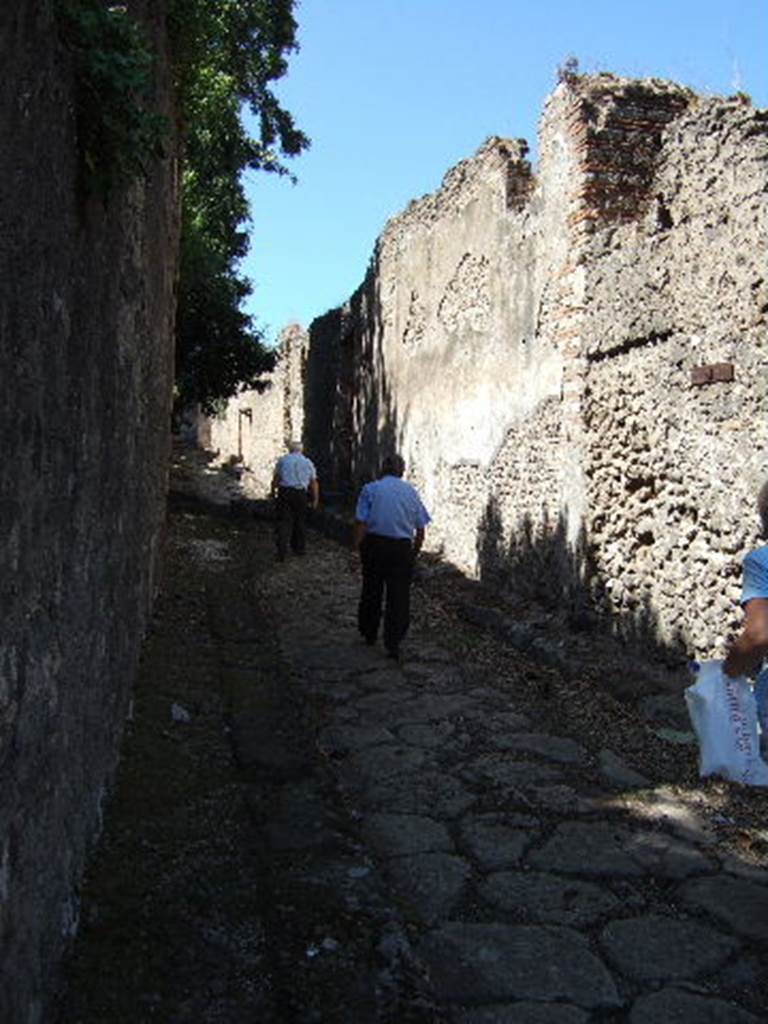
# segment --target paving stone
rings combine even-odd
[[[530,728],[530,719],[524,714],[509,711],[496,713],[489,717],[488,724],[489,728],[497,732],[504,731],[513,732],[528,731]]]
[[[450,695],[425,693],[401,704],[401,715],[400,720],[402,724],[425,722],[460,716],[467,710],[476,706],[476,701],[465,695]]]
[[[707,912],[741,936],[762,941],[768,941],[768,887],[727,875],[719,875],[687,881],[678,891],[680,898],[690,906]]]
[[[717,975],[718,991],[725,993],[732,992],[758,992],[763,990],[765,971],[765,958],[760,955],[746,955],[742,952],[739,956],[724,967]]]
[[[590,1018],[588,1013],[576,1007],[559,1004],[552,1005],[530,1002],[516,1002],[510,1005],[490,1006],[456,1012],[451,1019],[453,1024],[587,1024]]]
[[[464,768],[462,774],[468,780],[476,782],[491,782],[499,785],[516,787],[537,781],[553,781],[561,778],[562,773],[559,767],[539,762],[515,761],[501,754],[488,754],[476,759]]]
[[[533,753],[552,761],[562,764],[583,764],[587,758],[587,751],[581,746],[570,738],[542,734],[520,733],[513,734],[497,738],[496,745],[502,749],[521,751]]]
[[[354,705],[359,715],[370,720],[372,724],[390,726],[397,717],[403,702],[403,694],[398,691],[391,692],[367,694],[357,699]]]
[[[422,749],[407,745],[387,745],[383,744],[357,750],[347,758],[339,770],[340,778],[344,784],[353,789],[363,789],[368,783],[404,774],[411,778],[425,764],[426,754]]]
[[[622,1004],[614,982],[603,963],[590,952],[586,938],[572,929],[559,927],[452,922],[430,933],[421,943],[417,951],[430,968],[431,979],[439,997],[461,1003],[503,1002],[514,1000],[533,1000],[545,1003],[567,1001],[583,1008],[616,1007]]]
[[[365,672],[356,676],[356,683],[365,691],[379,691],[390,693],[394,690],[398,690],[402,700],[403,676],[399,669],[384,668],[373,671]]]
[[[333,720],[336,725],[358,724],[359,715],[352,706],[338,706],[333,709]]]
[[[610,891],[593,883],[572,879],[564,879],[554,875],[519,871],[508,871],[491,874],[479,887],[479,895],[491,905],[508,912],[518,912],[534,923],[549,923],[580,927],[591,924],[620,907],[620,903]]]
[[[453,664],[455,660],[455,656],[445,648],[436,643],[413,636],[414,647],[413,656],[418,662],[432,662]]]
[[[573,788],[562,784],[542,784],[540,785],[523,785],[516,795],[515,800],[516,804],[526,807],[534,807],[552,813],[566,814],[579,812],[580,797]],[[551,771],[553,766],[548,766]]]
[[[492,703],[496,705],[507,705],[507,700],[500,690],[488,686],[480,685],[473,687],[467,691],[469,695],[479,700]]]
[[[431,748],[441,746],[455,732],[455,726],[447,721],[443,721],[435,724],[415,724],[403,726],[398,730],[398,736],[401,741],[417,746]]]
[[[394,813],[406,813],[428,815],[441,819],[451,819],[459,816],[475,803],[477,798],[459,781],[450,775],[435,771],[422,771],[414,778],[379,779],[369,785],[364,794],[367,805]]]
[[[720,999],[695,994],[670,987],[638,999],[633,1006],[629,1018],[629,1024],[759,1024],[760,1019],[731,1003]]]
[[[414,815],[388,814],[371,814],[363,820],[362,833],[364,839],[376,853],[382,856],[397,856],[430,852],[453,852],[453,843],[445,827],[431,818]]]
[[[760,885],[768,885],[768,869],[754,864],[746,863],[738,857],[731,855],[720,856],[722,870],[730,874],[743,879],[754,882]]]
[[[452,911],[461,897],[471,872],[468,863],[461,858],[450,854],[437,852],[395,858],[387,862],[385,872],[397,892],[425,924],[431,925],[444,918]]]
[[[463,695],[421,694],[414,698],[403,700],[403,691],[399,690],[392,693],[371,694],[356,700],[355,706],[361,714],[382,725],[393,726],[415,723],[425,723],[457,716],[475,704],[473,700]]]
[[[461,824],[461,834],[463,842],[474,860],[481,869],[487,871],[517,865],[524,853],[538,833],[534,828],[516,828],[509,825],[503,815],[495,814],[467,817]]]
[[[716,970],[739,948],[739,943],[732,937],[726,936],[712,928],[694,921],[673,919],[656,915],[645,916],[611,922],[602,931],[600,941],[606,956],[623,974],[638,981],[661,982],[673,980],[692,979],[699,975]]]
[[[601,772],[606,779],[611,782],[623,787],[644,787],[652,785],[649,780],[631,767],[622,759],[611,750],[605,749],[599,752],[599,764]]]
[[[327,645],[296,644],[292,649],[293,658],[308,670],[329,670],[338,672],[339,674],[352,673],[374,669],[380,665],[382,656],[380,651],[363,645],[353,646],[341,642]],[[327,635],[328,629],[326,624],[324,630]]]
[[[344,681],[340,682],[336,679],[323,681],[314,676],[310,681],[301,684],[303,689],[314,696],[319,696],[337,705],[343,705],[348,703],[357,695],[358,689],[354,684]]]
[[[617,876],[630,877],[648,874],[671,879],[684,879],[694,874],[712,871],[712,864],[698,849],[664,833],[639,830],[603,822],[567,822],[559,825],[548,842],[529,857],[532,866],[548,871],[596,876]]]
[[[425,689],[443,692],[455,692],[464,688],[466,684],[462,670],[456,666],[439,663],[415,662],[407,665],[405,672],[407,678]]]
[[[391,743],[395,741],[395,735],[384,727],[376,726],[335,725],[323,730],[318,737],[318,744],[321,750],[332,753],[344,753],[383,743]]]

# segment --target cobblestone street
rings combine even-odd
[[[147,649],[120,783],[83,901],[83,928],[69,971],[58,1024],[139,1022],[438,1022],[453,1024],[667,1024],[755,1024],[768,1016],[764,963],[768,942],[768,843],[759,823],[768,805],[764,792],[697,780],[695,747],[684,741],[684,720],[665,735],[633,703],[595,693],[594,683],[527,656],[455,611],[447,574],[427,563],[414,589],[414,623],[400,664],[361,643],[354,626],[358,581],[343,547],[312,532],[307,557],[275,563],[269,522],[188,509],[171,515],[167,581]]]

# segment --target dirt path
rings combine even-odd
[[[118,788],[83,899],[83,922],[57,1024],[215,1022],[574,1024],[589,1022],[748,1024],[768,1018],[768,989],[761,966],[768,951],[768,794],[696,779],[695,748],[686,742],[684,718],[671,729],[654,720],[654,704],[616,700],[605,680],[618,665],[595,658],[575,668],[562,663],[562,637],[542,633],[522,654],[504,609],[449,572],[426,566],[415,592],[415,622],[400,666],[360,643],[353,625],[357,588],[342,548],[313,534],[307,558],[275,565],[268,523],[179,510],[171,516],[167,575],[152,634],[148,640]]]

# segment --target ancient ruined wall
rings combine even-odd
[[[768,118],[738,100],[706,99],[688,96],[685,108],[667,125],[650,126],[657,152],[645,197],[621,218],[601,215],[587,249],[588,282],[584,342],[586,360],[584,422],[590,445],[584,465],[590,479],[588,534],[596,557],[595,590],[599,603],[626,620],[647,624],[669,642],[678,639],[699,651],[717,649],[733,615],[739,588],[741,554],[755,542],[754,495],[768,468],[768,381],[766,253],[768,249]],[[712,375],[727,378],[699,384],[702,367],[732,363]],[[613,92],[611,110],[637,104],[630,95],[617,98]],[[637,109],[634,124],[627,117],[618,130],[637,134]]]
[[[540,125],[540,164],[532,175],[522,142],[494,138],[447,174],[438,192],[416,201],[385,226],[364,282],[347,304],[310,326],[305,389],[307,439],[327,491],[348,494],[372,474],[382,448],[400,447],[434,517],[427,543],[470,572],[508,582],[572,612],[596,606],[622,634],[664,645],[673,659],[685,649],[704,655],[721,650],[724,633],[736,617],[740,556],[755,540],[754,491],[768,468],[768,367],[766,363],[768,169],[765,114],[738,99],[703,99],[672,83],[601,76],[568,76],[548,99]]]
[[[490,469],[510,430],[519,428],[562,389],[563,361],[558,339],[559,323],[554,307],[564,287],[563,277],[570,258],[562,227],[569,199],[569,153],[553,144],[540,184],[532,181],[523,143],[491,138],[474,157],[451,170],[437,193],[416,202],[389,223],[379,241],[367,282],[345,310],[347,349],[354,351],[352,385],[337,396],[337,407],[350,395],[347,417],[357,443],[348,466],[353,485],[374,470],[380,447],[395,444],[404,450],[411,478],[420,485],[434,518],[430,541],[452,559],[475,571],[480,563],[476,540],[478,525],[496,499]],[[463,481],[472,478],[471,499],[462,493]],[[345,419],[340,408],[336,408],[336,421]],[[547,498],[558,507],[560,494]],[[540,507],[543,495],[531,502]]]
[[[263,390],[245,390],[229,402],[220,416],[202,420],[198,424],[198,443],[215,454],[219,463],[236,462],[242,466],[241,482],[244,493],[250,497],[263,498],[269,494],[275,460],[285,449],[286,442],[292,438],[301,439],[304,431],[303,383],[307,344],[306,333],[294,324],[281,334],[279,357],[274,371],[264,376]]]
[[[375,349],[379,404],[437,515],[432,536],[451,558],[470,569],[495,573],[571,604],[593,601],[624,631],[706,653],[718,650],[734,610],[741,554],[754,540],[753,491],[766,470],[765,266],[768,168],[765,115],[736,100],[704,100],[670,83],[625,81],[599,76],[563,82],[548,102],[541,125],[541,158],[536,179],[503,204],[500,178],[493,197],[493,143],[447,177],[442,192],[417,203],[386,228],[375,258],[376,314],[361,333],[359,364]],[[734,380],[694,385],[691,375],[697,367],[734,363]],[[525,179],[510,160],[505,181]],[[359,388],[358,407],[372,404]],[[460,194],[446,202],[453,181]]]
[[[103,201],[79,196],[72,83],[67,57],[57,47],[51,2],[17,0],[0,8],[3,72],[0,82],[0,117],[4,139],[0,157],[0,411],[2,422],[0,477],[0,774],[0,1020],[28,1024],[40,1021],[61,952],[78,925],[78,888],[88,847],[99,830],[103,802],[114,770],[140,644],[150,606],[162,537],[171,400],[173,295],[177,249],[176,172],[170,158],[154,167],[147,182]],[[133,3],[163,53],[164,4]],[[170,112],[167,74],[162,60],[157,68],[160,103]]]

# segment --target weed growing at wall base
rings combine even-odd
[[[106,195],[113,189],[145,174],[151,160],[162,155],[162,145],[169,126],[166,118],[152,110],[153,90],[152,67],[154,59],[140,28],[125,6],[106,3],[102,0],[57,0],[56,12],[61,38],[73,56],[76,85],[77,134],[83,185],[87,192]]]

